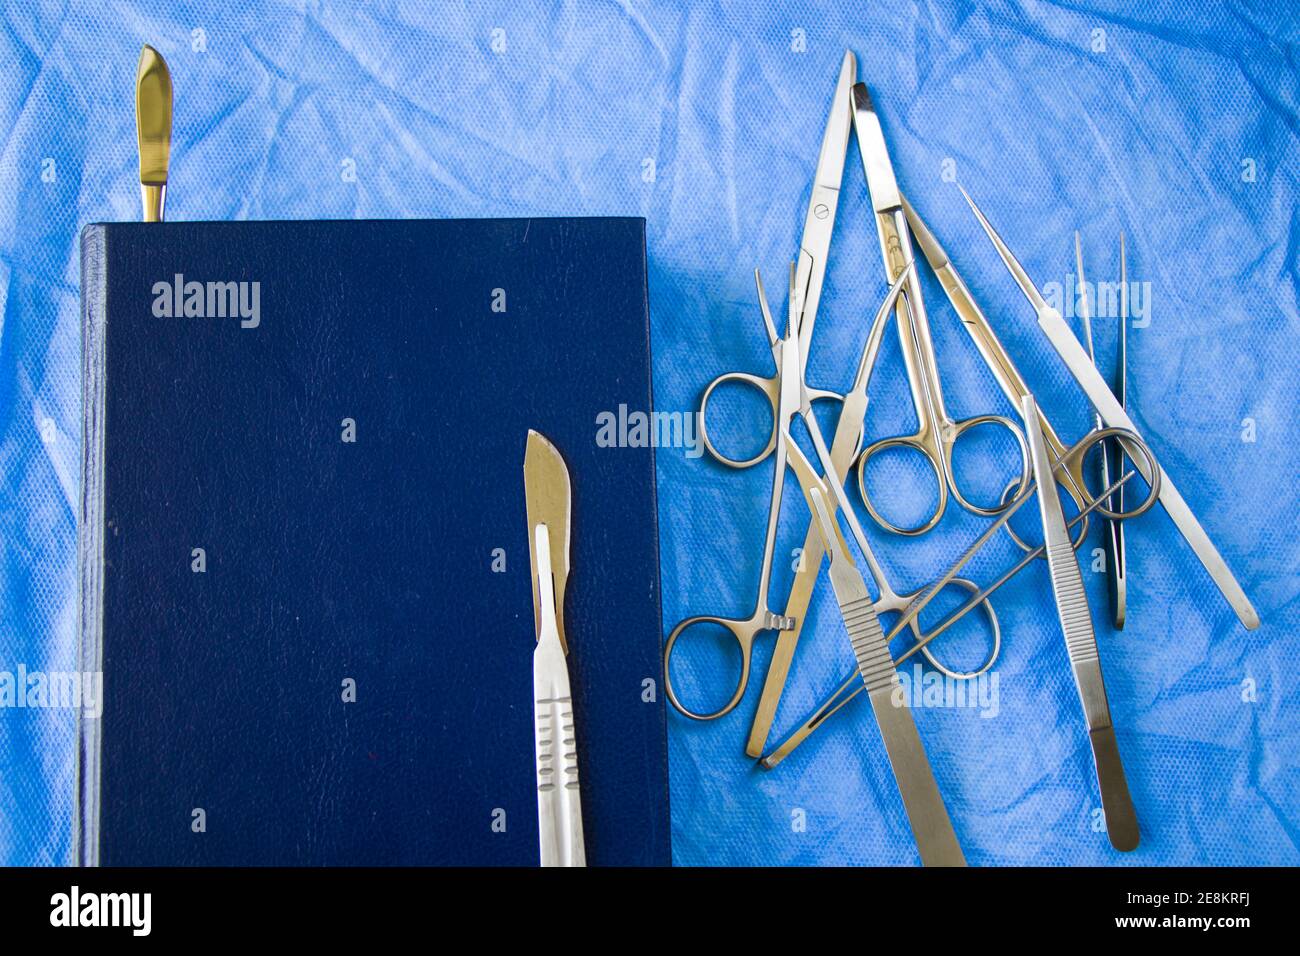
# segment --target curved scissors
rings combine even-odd
[[[998,515],[1006,506],[1005,498],[990,508],[975,504],[962,492],[956,480],[953,459],[954,447],[960,438],[981,425],[997,425],[1011,433],[1022,454],[1016,488],[1023,489],[1031,479],[1030,455],[1023,432],[1015,421],[1004,415],[983,415],[957,421],[945,409],[938,367],[918,275],[914,271],[905,286],[906,304],[897,305],[898,329],[900,345],[918,426],[914,433],[884,438],[868,444],[859,457],[856,465],[862,502],[878,525],[895,533],[912,536],[923,534],[937,525],[946,508],[949,494],[967,511],[984,516]],[[873,207],[888,281],[894,282],[914,259],[904,202],[897,184],[881,127],[865,83],[853,86],[853,122]],[[909,448],[923,455],[936,478],[938,494],[934,512],[918,526],[905,527],[893,523],[883,516],[871,499],[866,480],[867,463],[885,449]]]
[[[684,715],[698,721],[722,717],[736,707],[748,687],[753,641],[765,629],[783,632],[764,686],[764,697],[747,750],[760,749],[765,741],[808,603],[805,598],[795,617],[777,614],[770,609],[768,596],[776,534],[786,466],[793,467],[807,498],[811,487],[818,486],[829,501],[843,501],[836,458],[851,460],[860,443],[867,388],[885,324],[911,272],[910,265],[894,284],[878,312],[835,435],[835,451],[826,450],[811,409],[812,395],[801,379],[799,350],[800,330],[793,304],[785,338],[778,337],[757,272],[756,276],[762,313],[777,370],[773,378],[778,395],[775,467],[757,599],[752,614],[742,619],[700,614],[680,621],[669,635],[665,648],[665,684],[671,704]],[[741,675],[730,699],[715,712],[695,712],[682,704],[671,678],[671,659],[679,637],[690,627],[704,623],[723,626],[735,639],[742,653]],[[965,672],[947,667],[931,652],[914,619],[911,626],[918,645],[933,665],[947,675],[961,679],[973,677],[991,668],[1000,651],[1000,626],[992,606],[986,601],[982,602],[992,630],[992,647],[988,658],[977,671]],[[899,595],[892,589],[863,536],[858,544],[879,593],[874,603],[877,612],[905,610],[919,594]],[[796,414],[804,418],[823,461],[827,476],[820,480],[789,435],[789,426]],[[824,543],[820,548],[808,547],[800,575],[810,574],[814,582],[824,555]],[[954,581],[974,593],[977,589],[972,581]],[[791,303],[796,303],[797,271],[792,282]],[[796,578],[795,593],[802,593]],[[818,534],[814,524],[808,535]]]
[[[846,158],[851,120],[850,97],[856,74],[856,60],[852,52],[846,51],[824,131],[811,195],[805,219],[796,271],[796,286],[800,300],[790,305],[801,318],[799,324],[800,376],[805,372],[825,274]],[[775,450],[782,425],[780,414],[780,365],[772,378],[741,372],[729,372],[715,378],[705,390],[700,406],[699,429],[703,443],[713,457],[726,466],[739,469],[748,468],[766,459]],[[707,408],[714,391],[720,386],[729,383],[741,384],[764,393],[773,415],[772,431],[762,451],[749,459],[731,459],[713,445],[707,426]],[[810,401],[844,400],[838,392],[807,387]]]

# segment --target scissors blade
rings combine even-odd
[[[914,258],[908,222],[878,115],[866,84],[858,83],[854,88],[854,129],[875,214],[876,227],[887,278],[892,282]],[[898,334],[913,404],[918,417],[918,428],[928,441],[937,436],[927,434],[947,419],[938,367],[919,275],[914,272],[906,288],[906,301],[898,305]],[[942,512],[946,494],[941,486],[941,503],[933,523]],[[937,468],[945,468],[941,459],[932,459]]]
[[[912,235],[935,274],[946,295],[991,373],[1014,407],[1019,407],[1022,398],[1030,392],[1027,384],[944,249],[906,197],[901,198]],[[1064,455],[1066,447],[1040,407],[1039,420],[1052,452],[1058,458]],[[1072,478],[1066,485],[1078,503],[1083,504],[1084,489],[1076,487]]]
[[[1126,852],[1139,845],[1138,825],[1115,738],[1088,601],[1080,571],[1055,486],[1052,463],[1037,418],[1037,406],[1032,395],[1024,398],[1022,408],[1038,494],[1051,584],[1070,663],[1088,727],[1109,838],[1115,848]]]
[[[830,576],[859,672],[868,694],[922,862],[927,866],[965,866],[966,863],[913,719],[907,704],[893,700],[898,678],[889,648],[865,581],[855,565],[820,488],[812,487],[809,492],[817,524],[830,560]]]
[[[803,298],[795,304],[795,313],[800,316],[799,329],[803,368],[806,364],[824,280],[846,158],[852,115],[850,105],[851,91],[856,75],[856,57],[846,50],[824,131],[811,194],[802,232],[795,287]]]
[[[865,83],[857,83],[853,88],[855,130],[874,211],[878,213],[891,213],[902,207],[902,201],[878,116]]]
[[[1124,521],[1113,519],[1107,522],[1107,539],[1111,560],[1110,594],[1113,619],[1117,628],[1122,630],[1126,622],[1127,600],[1127,567]],[[1120,258],[1121,304],[1118,355],[1118,368],[1115,392],[1116,398],[1123,409],[1126,405],[1128,297],[1129,293],[1124,235],[1121,231],[1119,252]],[[1111,481],[1111,475],[1124,471],[1124,450],[1116,441],[1114,451],[1109,461],[1103,456],[1107,482]],[[1124,507],[1124,492],[1122,488],[1113,496],[1114,504],[1110,510],[1122,512]]]
[[[542,634],[542,607],[539,580],[539,557],[535,544],[536,527],[545,524],[548,528],[549,552],[546,556],[554,583],[554,599],[557,634],[563,651],[567,654],[567,639],[564,624],[564,600],[569,570],[571,488],[569,475],[563,459],[553,444],[538,432],[529,429],[524,464],[525,489],[536,635],[540,641]]]
[[[905,197],[900,195],[913,238],[921,248],[922,253],[933,271],[937,273],[949,266],[950,261],[943,247]]]
[[[136,84],[136,114],[142,200],[145,221],[162,221],[171,145],[173,93],[170,74],[164,58],[152,46],[144,45],[138,64]]]
[[[1106,566],[1105,571],[1112,621],[1116,629],[1123,629],[1126,615],[1126,581],[1123,564],[1122,524],[1114,518],[1106,518],[1103,540]],[[1092,316],[1082,254],[1080,233],[1075,230],[1076,277],[1079,289],[1078,308],[1082,321],[1087,352],[1094,365],[1099,367],[1092,328]],[[1100,471],[1103,483],[1108,484],[1113,480],[1112,476],[1123,471],[1122,461],[1112,461],[1112,441],[1108,439],[1100,443]],[[1123,492],[1121,488],[1106,505],[1111,511],[1123,511]],[[1094,428],[1103,428],[1102,417],[1094,412]],[[1114,446],[1115,454],[1123,454],[1116,440]],[[1123,275],[1123,252],[1121,246],[1121,271]]]
[[[1048,305],[987,220],[963,189],[964,194],[990,239],[1026,295],[1035,306],[1040,327],[1107,426],[1125,429],[1141,437],[1141,432],[1134,424],[1059,313]],[[1252,630],[1259,627],[1258,614],[1218,551],[1165,470],[1160,467],[1158,500],[1245,627]],[[1149,465],[1140,451],[1131,448],[1128,456],[1148,483],[1152,481]]]
[[[585,866],[585,844],[582,820],[575,723],[567,662],[558,631],[550,559],[552,548],[548,524],[538,523],[529,541],[538,562],[533,585],[542,594],[538,624],[539,636],[534,655],[534,711],[540,862],[542,866]]]

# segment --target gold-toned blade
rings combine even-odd
[[[170,74],[164,59],[153,47],[145,45],[142,50],[138,66],[136,85],[136,113],[141,190],[145,221],[162,221],[169,165],[172,128],[173,92]]]
[[[564,610],[564,597],[569,569],[571,491],[569,473],[561,455],[551,442],[538,432],[529,429],[524,464],[524,476],[530,552],[530,561],[536,629],[539,636],[542,621],[538,577],[538,558],[535,552],[536,528],[541,524],[547,525],[550,550],[550,563],[554,585],[555,614],[561,646],[568,652]]]

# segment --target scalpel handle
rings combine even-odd
[[[900,700],[896,705],[894,692],[899,680],[878,618],[869,595],[841,604],[843,618],[903,802],[918,850],[924,866],[965,866],[966,862],[955,834],[909,708]]]
[[[537,777],[540,861],[542,866],[582,867],[586,865],[573,709],[564,654],[553,631],[548,628],[534,653],[535,748]]]

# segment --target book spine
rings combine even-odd
[[[104,561],[104,471],[106,340],[107,328],[107,231],[103,225],[90,225],[81,233],[82,370],[82,478],[78,546],[78,616],[79,662],[82,673],[102,673]],[[101,719],[89,718],[79,712],[76,811],[74,818],[74,853],[77,866],[98,866]]]

